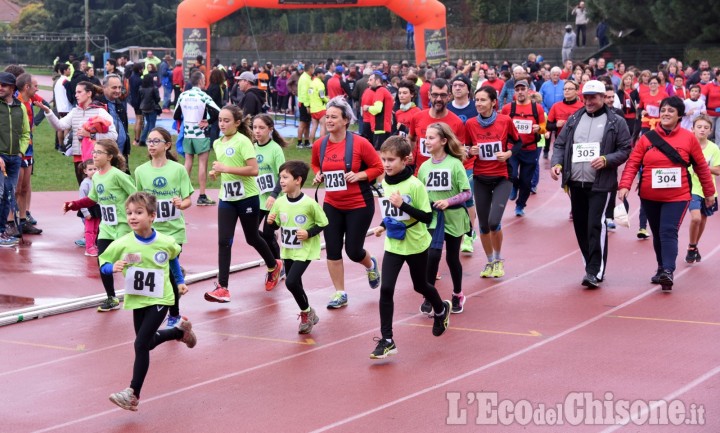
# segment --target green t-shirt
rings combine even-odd
[[[434,163],[431,158],[423,163],[418,172],[418,179],[425,185],[430,201],[435,201],[447,199],[470,189],[469,183],[466,172],[461,161],[449,155],[438,163]],[[466,208],[444,210],[445,220],[445,233],[458,237],[470,231],[470,221]],[[437,220],[437,211],[433,211],[433,221],[428,228],[435,228]]]
[[[269,213],[277,215],[275,222],[280,228],[280,234],[281,258],[299,261],[315,260],[320,258],[320,236],[314,236],[302,241],[297,239],[296,234],[298,229],[307,230],[313,226],[324,227],[328,225],[327,217],[321,207],[311,198],[304,194],[297,202],[290,202],[286,195],[282,195],[275,202]]]
[[[247,166],[247,160],[252,159],[256,159],[256,155],[254,147],[251,141],[244,135],[240,133],[236,133],[225,142],[224,137],[215,141],[214,146],[217,161],[225,165],[232,167],[243,167]],[[258,187],[254,176],[242,176],[226,173],[221,173],[220,180],[221,184],[219,194],[219,199],[225,201],[236,201],[259,195]]]
[[[169,262],[179,255],[181,248],[172,237],[156,232],[156,236],[152,240],[146,243],[136,238],[135,233],[131,232],[115,240],[103,253],[99,258],[99,264],[114,263],[119,260],[124,260],[131,262],[123,269],[125,294],[124,309],[137,309],[155,305],[174,305],[174,296],[170,280]]]
[[[272,140],[264,145],[255,144],[256,156],[259,168],[259,173],[256,180],[260,194],[260,210],[267,210],[265,204],[268,198],[278,182],[279,172],[279,168],[285,161],[285,157],[281,147],[274,141]]]
[[[135,169],[135,180],[137,189],[154,195],[157,199],[157,214],[153,227],[159,232],[172,237],[181,245],[187,242],[183,212],[173,205],[172,200],[176,196],[182,199],[189,197],[194,191],[188,174],[184,166],[174,161],[168,160],[164,167],[154,168],[150,160]]]
[[[98,172],[92,177],[93,186],[89,192],[88,197],[100,205],[102,216],[102,221],[99,232],[98,239],[108,239],[115,240],[131,231],[127,223],[127,219],[125,209],[125,202],[129,195],[137,191],[132,179],[129,175],[112,166],[104,175]]]
[[[388,199],[397,190],[406,203],[425,212],[431,211],[428,195],[423,184],[416,177],[413,176],[395,185],[388,185],[384,179],[382,185],[384,192],[384,197],[378,197],[380,207],[381,217],[391,216],[407,225],[413,224],[416,220],[391,204]],[[393,239],[386,236],[384,245],[385,251],[406,256],[420,253],[428,249],[431,242],[431,237],[425,224],[419,223],[407,229],[405,239],[401,240]]]
[[[720,166],[720,148],[713,142],[708,140],[706,145],[703,150],[703,154],[708,164],[709,168]],[[689,170],[691,174],[692,188],[692,194],[704,197],[704,193],[699,179],[697,175],[690,166]],[[712,177],[713,185],[716,186],[715,176],[713,174]],[[718,197],[717,189],[714,197]]]

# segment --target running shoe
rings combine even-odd
[[[659,276],[658,281],[661,286],[661,290],[665,292],[672,290],[673,282],[673,272],[668,270],[664,270]]]
[[[216,204],[216,202],[210,199],[206,196],[205,195],[201,195],[198,199],[196,203],[197,206],[212,206]]]
[[[389,356],[396,355],[398,351],[396,346],[393,340],[389,341],[383,338],[379,338],[375,337],[373,340],[377,342],[375,350],[370,354],[370,359],[383,359]]]
[[[648,229],[642,228],[641,227],[637,233],[637,238],[640,239],[648,239],[650,236],[647,230]]]
[[[319,322],[319,318],[316,314],[314,309],[310,308],[309,312],[301,312],[298,317],[300,318],[300,323],[298,331],[299,334],[310,334],[314,326]]]
[[[518,191],[517,188],[513,187],[512,188],[511,193],[509,197],[509,200],[512,201],[516,200],[518,195]]]
[[[531,194],[536,195],[537,193],[537,187],[531,187],[530,192]]]
[[[84,248],[86,247],[86,241],[83,239],[79,239],[74,242],[76,246]]]
[[[93,257],[97,257],[99,255],[99,251],[97,247],[98,246],[93,245],[86,249],[85,253],[85,256]]]
[[[183,316],[180,320],[175,326],[179,330],[183,331],[183,335],[180,340],[182,342],[186,344],[188,348],[192,348],[196,346],[197,340],[196,336],[192,328],[192,324],[187,318]]]
[[[126,388],[125,390],[115,393],[111,394],[109,397],[110,401],[118,406],[123,409],[133,411],[138,411],[139,399],[136,397],[132,388]]]
[[[366,270],[369,284],[371,289],[375,289],[379,287],[381,278],[380,272],[378,268],[378,264],[376,258],[371,256],[372,268]]]
[[[280,280],[286,280],[287,276],[286,275],[286,271],[284,267],[283,267],[280,274],[279,279]]]
[[[515,213],[516,217],[524,217],[525,215],[524,209],[520,207],[516,207],[515,209]]]
[[[423,302],[420,307],[420,311],[422,314],[429,315],[432,313],[433,309],[431,303],[426,299],[424,299]]]
[[[607,229],[610,230],[615,230],[616,228],[616,224],[615,224],[613,219],[608,218],[606,221]]]
[[[31,215],[29,211],[26,211],[26,222],[32,225],[36,225],[37,224],[37,220]]]
[[[435,314],[434,319],[434,323],[432,328],[432,332],[434,336],[441,336],[449,326],[450,316],[452,308],[452,303],[448,300],[443,301],[444,311],[442,315]]]
[[[344,292],[339,292],[337,290],[327,305],[327,309],[338,309],[347,306],[348,302],[347,294]]]
[[[27,224],[22,225],[22,230],[23,234],[27,234],[36,235],[42,234],[43,230],[36,227],[30,224],[26,223]]]
[[[599,279],[594,275],[587,273],[583,279],[581,284],[586,287],[592,289],[594,289],[599,287]]]
[[[464,237],[463,235],[463,240],[461,246],[461,252],[468,253],[473,253],[474,251],[473,243],[473,239],[471,236],[465,235]]]
[[[182,317],[178,315],[179,316],[176,316],[168,315],[166,323],[166,328],[170,329],[176,327],[180,321]]]
[[[494,267],[494,261],[490,262],[488,262],[483,270],[480,274],[481,278],[488,278],[492,277],[492,275]]]
[[[493,263],[493,267],[491,276],[494,278],[499,278],[504,276],[505,275],[504,266],[504,261],[502,260],[497,260]]]
[[[663,270],[662,268],[658,268],[655,275],[651,277],[650,281],[651,281],[652,284],[659,284],[660,282],[660,277],[663,272]]]
[[[461,293],[459,294],[453,294],[452,297],[452,311],[451,309],[452,314],[459,314],[463,312],[464,308],[464,304],[466,300],[466,297]]]
[[[204,296],[205,300],[209,302],[214,302],[225,303],[230,302],[230,293],[227,288],[221,286],[217,283],[214,283],[215,289],[209,292],[206,292]]]
[[[16,225],[12,222],[8,222],[6,226],[5,235],[9,237],[14,237],[16,238],[20,236],[20,234],[18,230]]]
[[[689,247],[687,251],[687,254],[685,259],[686,263],[692,263],[699,262],[701,261],[701,257],[699,253],[699,251],[697,247]]]
[[[99,306],[98,307],[98,312],[107,312],[112,310],[116,310],[120,308],[119,303],[119,299],[116,297],[109,297]]]
[[[0,234],[0,247],[14,247],[18,245],[19,243],[19,239],[11,236],[9,236],[4,233]]]
[[[280,280],[280,276],[284,267],[281,260],[276,259],[276,265],[273,270],[269,270],[266,276],[265,285],[265,290],[270,291],[274,289]]]

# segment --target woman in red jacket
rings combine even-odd
[[[652,284],[661,284],[663,291],[671,290],[678,251],[678,231],[688,207],[691,196],[687,166],[691,163],[700,180],[707,207],[711,207],[715,201],[715,190],[710,172],[699,142],[691,132],[681,128],[679,122],[684,113],[684,103],[680,98],[673,96],[662,100],[659,107],[660,121],[654,129],[641,137],[630,156],[622,175],[617,196],[618,200],[622,201],[626,198],[638,171],[642,167],[639,192],[641,203],[646,213],[653,236],[653,244],[658,265],[657,273],[651,279]],[[678,156],[682,161],[672,161]]]

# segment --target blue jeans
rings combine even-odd
[[[649,225],[653,235],[653,245],[657,261],[658,267],[671,272],[675,271],[678,252],[678,232],[688,207],[689,201],[671,202],[662,202],[647,200],[641,198],[641,202],[646,214]]]
[[[536,188],[539,182],[539,177],[540,173],[539,162],[540,157],[543,152],[543,148],[537,148],[536,155],[536,165],[533,177],[531,183],[531,188]],[[545,145],[548,146],[548,144]]]
[[[171,95],[173,91],[173,87],[163,87],[163,103],[162,108],[165,109],[169,108],[170,104]]]
[[[515,187],[518,191],[518,197],[516,203],[517,208],[524,209],[530,194],[531,183],[537,164],[536,160],[537,154],[536,150],[528,151],[521,150],[517,155],[513,155],[510,159],[510,163],[512,168],[512,180]]]
[[[153,111],[154,112],[144,112],[143,115],[145,120],[145,124],[140,137],[140,142],[144,143],[146,140],[149,133],[156,125],[157,113]]]
[[[3,175],[0,171],[0,178],[3,182],[0,182],[0,233],[5,232],[7,218],[10,211],[14,209],[16,205],[15,198],[15,192],[19,178],[20,169],[22,160],[21,156],[14,156],[2,154],[0,156],[3,160],[5,164],[5,169],[7,176]]]

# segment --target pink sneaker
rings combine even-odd
[[[195,333],[192,330],[192,324],[187,318],[183,316],[180,320],[175,326],[177,328],[183,331],[183,336],[181,339],[182,342],[186,344],[188,348],[192,348],[196,346],[197,340]]]
[[[97,247],[98,246],[93,245],[93,246],[88,247],[85,252],[85,256],[93,257],[97,257],[99,255],[99,251]]]
[[[206,301],[213,302],[225,303],[230,302],[230,293],[226,288],[219,285],[215,282],[215,289],[209,292],[206,292],[204,296]]]

